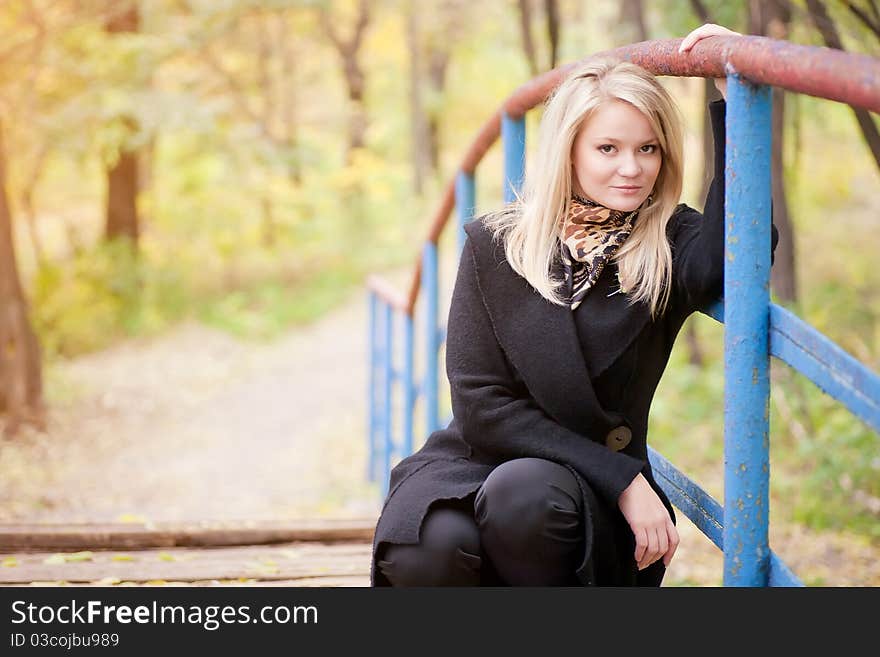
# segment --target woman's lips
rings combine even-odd
[[[640,191],[641,187],[627,187],[615,186],[613,188],[624,194],[634,194]]]

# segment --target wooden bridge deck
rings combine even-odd
[[[0,586],[116,585],[123,586],[316,586],[320,587],[369,586],[369,567],[375,518],[304,520],[283,524],[255,523],[141,524],[123,523],[101,524],[0,524]]]

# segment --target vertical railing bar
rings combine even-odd
[[[473,174],[469,174],[461,170],[456,177],[456,203],[458,219],[458,248],[460,256],[466,238],[466,234],[464,230],[464,225],[473,219],[475,211],[475,178]]]
[[[413,382],[414,338],[414,324],[412,315],[407,313],[404,317],[404,370],[402,383],[404,391],[403,414],[403,433],[402,456],[407,456],[413,452],[413,427],[415,400],[415,392]]]
[[[383,402],[383,430],[384,438],[382,454],[383,471],[382,478],[382,496],[387,495],[390,475],[390,452],[392,448],[392,417],[391,413],[392,399],[393,336],[393,321],[391,305],[386,303],[384,307],[384,341],[385,349],[383,355],[383,369],[384,373],[383,380],[384,395]]]
[[[376,409],[376,386],[377,382],[376,371],[378,361],[377,348],[377,341],[378,333],[376,328],[378,299],[375,291],[370,290],[368,297],[368,313],[369,317],[368,334],[369,353],[368,372],[368,433],[368,468],[367,477],[369,481],[375,481],[377,477],[376,466],[376,428],[378,419]]]
[[[724,586],[767,586],[769,581],[769,351],[770,196],[771,156],[771,95],[769,87],[753,85],[732,72],[728,77],[726,166],[724,318],[725,322],[724,523]]]
[[[504,156],[504,182],[503,191],[505,204],[515,200],[516,194],[521,190],[525,171],[525,118],[512,119],[505,111],[502,115],[501,133]]]
[[[424,310],[425,352],[426,357],[424,379],[425,397],[424,401],[426,430],[426,435],[430,435],[434,431],[439,428],[438,409],[438,368],[439,348],[437,336],[438,318],[438,261],[437,246],[429,241],[425,246],[423,253],[422,282]]]

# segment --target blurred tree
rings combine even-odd
[[[6,192],[7,169],[5,147],[3,139],[3,121],[0,115],[0,346],[0,411],[7,415],[5,434],[14,435],[24,421],[30,421],[42,427],[44,420],[44,413],[42,397],[42,374],[40,350],[29,319],[27,305],[19,278],[12,229],[13,219]]]
[[[530,72],[533,77],[537,75],[539,71],[539,67],[534,43],[532,35],[532,11],[531,0],[518,0],[518,6],[520,22],[520,28],[524,54],[528,63]]]
[[[775,86],[772,90],[772,103],[771,132],[772,136],[771,169],[771,180],[774,222],[779,232],[779,241],[775,254],[775,261],[771,273],[771,288],[783,302],[797,302],[795,238],[794,226],[791,222],[785,184],[784,154],[785,132],[785,91]],[[786,0],[749,0],[749,32],[779,40],[788,40],[791,17],[790,6]]]
[[[177,54],[178,61],[185,66],[194,51],[198,62],[207,66],[209,76],[186,74],[199,82],[194,93],[210,107],[218,148],[226,157],[246,164],[238,181],[244,190],[254,195],[260,218],[260,244],[270,249],[276,246],[283,220],[278,212],[280,198],[300,187],[303,179],[303,150],[300,137],[300,97],[303,87],[306,53],[314,51],[311,35],[315,30],[313,3],[303,0],[284,0],[256,3],[252,0],[239,0],[221,5],[203,5],[173,0],[175,7],[186,20],[186,35]]]
[[[140,231],[137,207],[137,195],[140,187],[138,180],[138,151],[122,143],[114,157],[108,162],[107,177],[106,220],[105,235],[107,239],[127,238],[136,248]],[[106,31],[112,35],[138,32],[140,19],[137,2],[114,2],[106,18]],[[128,141],[140,131],[136,116],[122,113],[116,119],[124,136],[123,142]]]
[[[427,118],[422,97],[422,68],[421,47],[419,31],[419,16],[421,12],[417,11],[414,0],[408,0],[406,7],[406,28],[409,70],[409,93],[411,136],[411,154],[413,166],[413,191],[419,195],[423,194],[424,181],[432,165]]]
[[[429,88],[430,92],[426,104],[428,119],[429,148],[432,171],[436,177],[442,178],[441,163],[442,140],[441,135],[441,120],[443,116],[443,99],[445,95],[448,69],[453,50],[463,38],[461,32],[467,6],[466,0],[437,0],[437,18],[426,27],[426,54]]]
[[[349,165],[352,161],[353,150],[365,147],[365,136],[368,122],[364,99],[365,89],[365,74],[360,58],[363,41],[370,19],[370,0],[358,0],[355,24],[350,38],[341,37],[339,26],[341,12],[333,12],[325,4],[318,7],[322,28],[340,56],[350,104],[349,137],[346,160]]]
[[[530,71],[533,77],[543,70],[550,70],[556,67],[559,48],[560,32],[560,20],[558,0],[544,0],[543,4],[546,23],[548,57],[548,64],[545,68],[540,64],[536,46],[532,36],[533,8],[533,0],[518,0],[517,4],[522,45]]]
[[[424,11],[428,3],[419,1],[417,10],[414,0],[409,0],[407,7],[407,43],[410,79],[409,88],[413,169],[413,187],[417,194],[422,194],[423,181],[429,174],[441,179],[441,129],[443,103],[448,69],[453,49],[459,38],[464,7],[462,0],[432,0],[428,12]],[[431,19],[425,25],[419,21],[419,17],[428,13]],[[426,95],[423,88],[426,80],[428,88]]]
[[[620,4],[620,24],[627,33],[622,39],[622,43],[628,43],[644,41],[648,40],[648,31],[646,25],[644,14],[644,4],[642,0],[623,0]]]
[[[702,114],[701,137],[703,159],[702,166],[701,190],[699,198],[705,199],[714,173],[714,142],[710,118],[708,110],[708,103],[721,96],[711,78],[703,78],[703,110]],[[699,366],[704,365],[704,357],[695,321],[688,321],[686,327],[685,337],[688,350],[688,360],[692,365]],[[691,0],[691,7],[698,20],[699,24],[714,22],[705,3],[701,0]]]
[[[857,2],[848,1],[844,2],[850,12],[858,18],[862,24],[870,30],[878,40],[880,37],[880,9],[878,9],[878,3],[874,0],[866,0],[861,7]]]
[[[841,50],[846,50],[839,33],[838,27],[821,0],[806,0],[806,6],[810,16],[816,28],[820,33],[826,46]],[[852,107],[853,111],[865,141],[873,156],[876,164],[880,169],[880,134],[868,110]],[[880,36],[880,32],[876,29],[880,24],[879,12],[875,3],[871,0],[869,10],[858,8],[853,2],[845,2],[848,8],[856,14],[871,31]],[[873,14],[873,18],[868,17]]]

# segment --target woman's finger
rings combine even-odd
[[[722,26],[712,23],[706,23],[689,33],[683,40],[679,48],[680,53],[688,51],[700,40],[712,36],[740,35],[740,33],[730,30]]]
[[[669,542],[667,533],[667,529],[665,526],[658,529],[657,533],[658,539],[658,550],[657,559],[658,559],[665,555],[669,547]]]
[[[639,563],[642,559],[648,546],[647,531],[643,528],[641,528],[635,532],[636,545],[634,557],[636,562]]]
[[[647,532],[648,547],[638,565],[639,570],[640,570],[646,567],[655,560],[656,560],[659,542],[657,537],[657,533],[655,529],[651,528]]]
[[[671,519],[667,523],[667,532],[669,539],[669,547],[664,557],[664,564],[668,567],[676,551],[679,544],[679,538],[677,529]]]
[[[684,52],[690,49],[696,42],[702,38],[707,29],[710,24],[705,24],[693,30],[688,34],[684,38],[680,45],[679,52]]]

